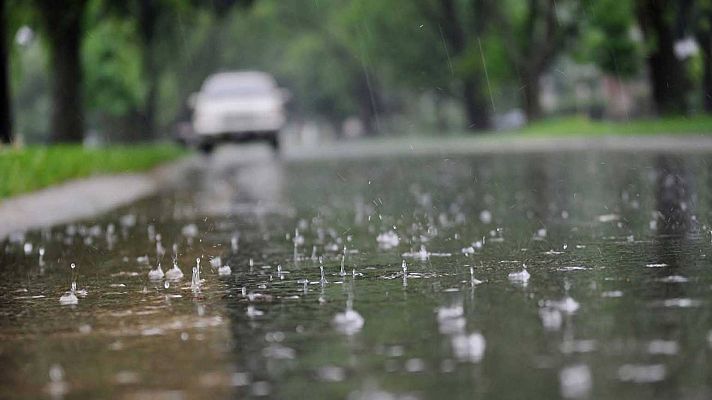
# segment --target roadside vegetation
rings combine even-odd
[[[176,123],[190,120],[189,100],[209,74],[223,70],[261,70],[271,74],[291,93],[290,110],[298,119],[351,138],[345,127],[374,136],[424,126],[437,127],[437,132],[489,132],[506,113],[518,110],[534,125],[554,116],[582,112],[615,121],[630,116],[650,118],[712,113],[712,1],[608,0],[342,0],[320,1],[288,0],[153,1],[143,0],[8,0],[5,5],[5,40],[0,41],[0,114],[14,117],[0,120],[0,141],[11,142],[15,136],[23,143],[78,143],[95,135],[106,142],[131,142],[166,138]],[[648,130],[643,122],[641,134],[667,128],[661,125]]]
[[[145,145],[116,146],[97,148],[87,148],[77,145],[32,146],[20,148],[0,147],[0,199],[39,189],[73,179],[103,174],[110,174],[143,171],[165,162],[176,159],[186,154],[186,150],[171,144],[143,144]]]
[[[534,122],[520,129],[508,132],[517,135],[549,137],[554,136],[598,136],[621,135],[654,135],[658,134],[673,135],[700,134],[712,135],[712,115],[699,115],[690,117],[675,117],[640,119],[627,121],[593,120],[583,116],[574,117],[551,118]]]

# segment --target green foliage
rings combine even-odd
[[[604,72],[624,78],[630,78],[640,71],[642,59],[642,44],[635,40],[633,33],[635,22],[634,5],[632,0],[595,0],[587,3],[587,18],[583,23],[583,36],[580,49],[576,53],[580,61],[592,62],[599,66]]]
[[[141,54],[135,36],[135,23],[130,20],[123,20],[112,18],[107,18],[89,29],[83,44],[83,61],[85,68],[85,102],[88,110],[118,117],[127,114],[141,105],[145,94],[145,82],[142,78],[141,67]]]
[[[290,61],[281,65],[279,69],[280,75],[292,83],[292,88],[298,95],[302,108],[311,113],[320,112],[329,117],[336,119],[345,117],[355,106],[351,97],[343,95],[351,92],[348,67],[344,60],[331,56],[328,50],[322,46],[317,34],[309,34],[301,37],[293,42],[289,49],[285,50],[285,58]],[[299,65],[299,70],[293,67]]]
[[[441,37],[440,28],[423,13],[419,1],[397,0],[386,2],[375,0],[366,0],[355,4],[343,18],[353,25],[362,27],[358,31],[361,42],[371,54],[370,58],[375,60],[393,82],[420,90],[428,90],[436,86],[448,90],[454,73],[453,61]]]
[[[583,117],[553,118],[535,122],[513,133],[531,136],[596,136],[619,135],[649,135],[660,134],[671,135],[694,134],[712,134],[712,116],[701,115],[693,117],[673,117],[653,119],[644,119],[621,122],[607,121],[596,121]]]
[[[86,148],[79,145],[33,146],[18,149],[12,148],[0,148],[0,199],[50,186],[67,180],[102,174],[122,173],[146,170],[164,162],[176,159],[186,154],[185,150],[174,145],[160,144],[159,145],[117,146],[102,148]]]
[[[248,8],[234,5],[250,5],[251,1],[220,0],[214,1],[152,0],[150,6],[157,16],[150,28],[141,24],[140,12],[147,3],[142,0],[88,0],[83,46],[84,86],[89,128],[113,134],[124,120],[131,122],[144,110],[152,88],[157,88],[156,114],[160,131],[167,132],[174,122],[188,118],[186,100],[209,74],[226,69],[255,69],[270,72],[293,93],[292,108],[305,118],[327,119],[337,125],[346,117],[361,114],[370,103],[369,94],[384,105],[381,111],[415,124],[424,119],[421,103],[434,102],[433,115],[442,110],[438,105],[448,103],[456,115],[463,98],[461,88],[463,80],[484,80],[485,66],[488,80],[480,89],[490,91],[499,111],[523,105],[521,88],[540,77],[560,55],[571,56],[580,63],[595,63],[602,72],[623,78],[640,77],[644,46],[640,38],[636,38],[635,0],[561,0],[556,2],[556,33],[548,37],[544,14],[552,3],[547,0],[452,0],[457,13],[455,22],[442,19],[442,0],[258,0]],[[49,104],[45,45],[34,44],[25,50],[12,45],[13,90],[18,130],[30,141],[39,142],[46,136]],[[38,18],[31,2],[9,0],[11,33],[24,24],[36,27]],[[447,34],[452,23],[459,23],[465,38],[463,48],[456,50],[448,43]],[[709,18],[691,19],[700,30],[708,29]],[[689,68],[697,77],[701,73],[700,59],[693,59]],[[695,1],[695,7],[709,11],[710,0]],[[156,67],[155,79],[148,71]],[[532,5],[539,11],[531,14]]]
[[[485,68],[491,84],[495,88],[516,79],[516,74],[512,65],[507,57],[506,43],[502,35],[491,34],[472,44],[468,48],[465,54],[456,61],[455,66],[455,70],[457,75],[462,77],[485,74]]]

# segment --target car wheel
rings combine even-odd
[[[275,132],[269,136],[269,143],[275,153],[278,153],[280,149],[280,145],[279,136],[277,132]]]
[[[204,154],[209,155],[214,151],[215,145],[214,143],[210,142],[204,142],[200,144],[199,143],[198,150]]]

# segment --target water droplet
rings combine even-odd
[[[591,389],[592,385],[592,378],[590,370],[588,366],[582,364],[582,365],[569,366],[561,370],[559,374],[560,388],[562,397],[567,398],[586,398]]]
[[[231,274],[231,268],[229,265],[225,265],[218,268],[218,275],[222,276],[226,276]]]
[[[174,259],[173,262],[173,267],[167,271],[165,275],[166,279],[173,280],[177,280],[182,279],[184,275],[178,266],[176,259]]]
[[[344,312],[336,314],[332,322],[336,330],[343,334],[350,336],[359,332],[362,328],[364,324],[364,318],[357,312],[347,305],[347,309]]]
[[[480,214],[479,217],[481,222],[485,224],[488,224],[492,222],[492,216],[491,212],[487,210],[483,210]]]
[[[201,283],[200,276],[200,258],[196,258],[196,267],[193,267],[193,269],[191,287],[194,290],[198,289]]]
[[[238,247],[239,235],[235,234],[231,239],[231,247],[233,252],[235,253],[238,251]]]
[[[148,278],[151,280],[159,280],[163,278],[164,277],[164,273],[162,269],[160,262],[155,269],[151,269],[148,273]]]
[[[61,296],[59,300],[60,304],[65,305],[74,305],[78,304],[78,298],[76,295],[76,281],[73,281],[70,288],[70,291],[66,292]]]
[[[523,285],[527,284],[530,277],[530,275],[527,270],[526,265],[523,265],[523,269],[521,271],[509,273],[508,278],[511,282]]]
[[[388,250],[395,247],[399,245],[400,239],[395,231],[389,231],[379,234],[376,239],[376,240],[380,248],[385,249],[383,250]]]
[[[329,282],[325,279],[325,274],[323,265],[320,265],[320,271],[321,277],[320,281],[322,285]]]
[[[55,382],[62,381],[64,378],[64,371],[60,364],[54,364],[50,367],[49,372],[49,377],[51,381]]]

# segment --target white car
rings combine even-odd
[[[204,82],[199,92],[192,94],[189,103],[193,109],[192,126],[192,134],[185,141],[195,145],[205,152],[210,152],[216,144],[225,141],[240,141],[262,140],[267,141],[276,152],[279,148],[279,133],[286,121],[284,107],[288,97],[287,91],[278,87],[273,77],[266,73],[251,71],[219,73],[209,76]]]

